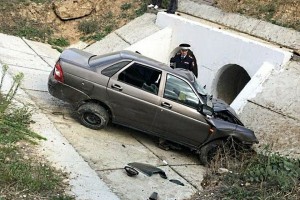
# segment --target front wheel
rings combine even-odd
[[[216,158],[218,153],[221,153],[222,149],[223,147],[224,149],[224,141],[222,140],[216,140],[207,144],[202,147],[201,146],[199,157],[200,163],[205,166],[206,166],[211,163],[210,162]]]
[[[109,116],[107,110],[98,104],[94,103],[85,103],[79,107],[77,111],[79,115],[81,124],[89,128],[97,130],[97,129],[101,129],[107,126],[109,120]]]

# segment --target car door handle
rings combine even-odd
[[[164,107],[171,109],[172,107],[172,105],[166,102],[162,102],[161,105]]]
[[[111,87],[111,88],[121,91],[124,89],[122,87],[116,84],[112,84]]]

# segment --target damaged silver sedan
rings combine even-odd
[[[195,151],[203,164],[207,164],[212,151],[224,141],[230,138],[244,145],[251,145],[258,142],[253,131],[245,127],[229,105],[218,99],[211,99],[206,93],[193,74],[189,71],[181,69],[172,69],[164,64],[134,52],[126,51],[121,51],[103,55],[95,55],[76,49],[68,49],[63,52],[49,76],[48,87],[50,94],[75,106],[81,123],[85,126],[94,129],[102,129],[110,122],[119,124],[183,145]]]

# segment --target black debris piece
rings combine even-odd
[[[170,179],[169,181],[179,185],[184,186],[184,185],[181,181],[174,179]]]
[[[133,168],[129,166],[125,166],[124,168],[128,176],[135,176],[139,174],[139,172]]]
[[[167,177],[164,171],[160,169],[149,164],[140,163],[136,162],[132,162],[134,163],[129,163],[128,165],[137,169],[143,173],[148,176],[152,176],[154,174],[158,173],[162,178],[167,179]]]
[[[158,198],[158,193],[157,192],[153,192],[149,198],[149,200],[157,200]]]

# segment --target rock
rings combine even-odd
[[[224,168],[219,168],[218,170],[218,174],[224,174],[230,172],[228,169]]]
[[[69,20],[81,18],[91,14],[94,9],[94,3],[89,0],[61,0],[53,2],[53,8],[55,13],[60,19],[65,20]]]

